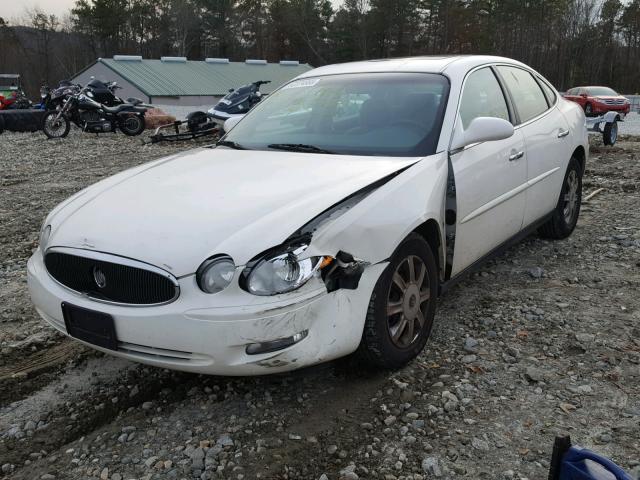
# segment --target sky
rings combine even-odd
[[[75,2],[74,0],[0,0],[1,7],[0,10],[0,14],[3,18],[11,20],[23,17],[26,9],[38,7],[48,13],[51,13],[61,17],[69,11],[73,6]]]

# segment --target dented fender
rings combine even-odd
[[[403,239],[426,221],[432,219],[437,221],[442,236],[444,231],[444,213],[448,166],[446,152],[440,152],[420,160],[367,195],[336,219],[321,226],[313,234],[311,243],[305,254],[309,256],[335,255],[339,252],[345,252],[357,259],[368,264],[376,264],[389,258]],[[440,245],[445,246],[444,237]],[[444,252],[437,252],[442,256]]]

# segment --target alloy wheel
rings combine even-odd
[[[566,179],[564,187],[564,191],[563,202],[564,200],[563,213],[565,222],[570,225],[573,221],[578,209],[578,192],[579,184],[578,175],[575,170],[570,170]]]
[[[389,337],[394,345],[403,349],[409,348],[418,338],[426,322],[428,306],[431,300],[429,278],[426,265],[420,257],[411,254],[399,264],[394,272],[387,300],[387,322]]]

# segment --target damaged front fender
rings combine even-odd
[[[440,228],[440,232],[444,232],[444,219],[446,186],[448,171],[447,156],[444,151],[425,158],[405,169],[365,195],[355,204],[332,221],[320,224],[313,233],[311,243],[305,254],[309,256],[326,255],[337,256],[338,252],[346,252],[352,259],[358,259],[362,266],[368,264],[377,264],[389,258],[403,239],[429,219],[436,220]],[[440,245],[446,245],[442,237]]]

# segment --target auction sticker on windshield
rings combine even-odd
[[[320,80],[320,78],[312,78],[308,79],[303,79],[292,82],[285,86],[283,89],[296,88],[312,87],[316,85]]]

